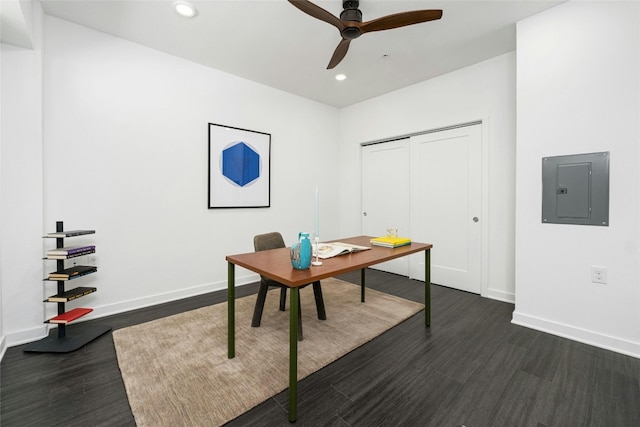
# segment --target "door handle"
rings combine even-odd
[[[367,212],[363,212],[363,216],[367,217],[365,216],[367,216]]]
[[[473,217],[473,221],[477,223],[479,220],[479,218],[477,217]]]

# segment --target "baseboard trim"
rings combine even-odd
[[[501,291],[489,289],[486,295],[482,295],[484,296],[491,299],[500,301],[508,303],[515,304],[515,296],[513,293],[509,293]]]
[[[227,289],[227,281],[221,281],[179,290],[116,303],[107,305],[94,307],[92,312],[81,319],[73,323],[80,323],[130,311],[200,295],[220,290]],[[10,333],[3,337],[3,342],[6,341],[6,347],[11,347],[28,343],[33,342],[48,336],[49,328],[46,325],[28,330],[14,333]],[[258,282],[261,278],[256,273],[242,277],[236,277],[236,286],[241,286],[252,283]]]
[[[9,333],[5,336],[6,338],[6,343],[7,347],[12,347],[36,341],[43,338],[47,336],[49,330],[48,325],[44,324],[35,327],[17,332]]]
[[[104,317],[138,309],[196,296],[216,291],[227,289],[227,281],[221,281],[179,290],[116,303],[99,307],[94,307],[94,311],[88,315],[83,317],[83,321]],[[259,275],[253,274],[243,277],[235,277],[236,286],[240,286],[260,281]]]
[[[0,362],[1,362],[6,352],[7,346],[7,342],[5,334],[0,337]]]
[[[622,339],[575,327],[568,325],[531,316],[514,311],[511,323],[521,326],[547,333],[579,342],[623,354],[637,358],[640,358],[640,342],[635,342]]]

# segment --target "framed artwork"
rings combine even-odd
[[[208,208],[253,208],[270,206],[270,150],[271,134],[209,123],[208,196]]]

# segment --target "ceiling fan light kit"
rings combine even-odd
[[[391,29],[439,19],[442,17],[442,10],[422,10],[403,12],[389,15],[362,23],[362,13],[359,9],[359,0],[343,0],[343,9],[339,18],[322,8],[307,0],[287,0],[293,5],[306,14],[335,26],[339,31],[342,38],[334,52],[327,69],[331,69],[338,65],[346,55],[350,42],[365,33]]]

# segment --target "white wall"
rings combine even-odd
[[[2,143],[2,133],[3,128],[2,90],[3,82],[2,78],[3,74],[2,69],[2,53],[5,45],[0,43],[0,243],[2,240],[3,222],[2,220],[3,216],[2,212],[3,210],[2,195],[1,190],[3,181],[2,176],[2,150],[3,152]],[[0,247],[0,359],[1,361],[6,349],[6,337],[4,330],[2,303],[2,290],[4,281],[2,271],[3,273],[3,252],[1,244]]]
[[[340,235],[359,234],[361,229],[361,199],[352,196],[360,193],[361,170],[360,165],[361,143],[379,140],[476,120],[483,120],[485,130],[483,145],[485,188],[487,192],[486,203],[483,209],[487,214],[488,241],[484,243],[488,259],[488,271],[483,272],[488,288],[485,296],[506,301],[514,302],[514,251],[515,145],[515,51],[472,66],[343,109],[340,116],[341,164],[341,180],[343,189],[339,203],[342,211]]]
[[[43,208],[42,199],[42,64],[41,31],[42,11],[38,2],[27,10],[32,14],[33,21],[31,38],[34,49],[25,49],[5,44],[1,44],[2,70],[1,86],[2,120],[0,154],[0,314],[0,346],[6,335],[9,346],[14,341],[26,340],[35,333],[44,334],[42,311],[42,233]]]
[[[2,220],[14,229],[4,231],[3,244],[14,252],[16,245],[36,245],[34,253],[11,257],[21,262],[21,284],[5,282],[3,296],[4,328],[12,345],[24,337],[15,334],[26,329],[34,336],[41,333],[43,319],[54,314],[53,304],[43,312],[42,276],[56,267],[52,261],[42,262],[42,234],[54,230],[56,221],[64,220],[66,229],[91,228],[98,232],[93,236],[74,239],[73,243],[95,242],[98,273],[82,279],[84,285],[96,286],[99,291],[82,299],[82,305],[95,308],[88,319],[226,287],[227,269],[225,254],[253,251],[252,235],[278,229],[288,245],[294,242],[299,231],[313,230],[314,188],[319,186],[321,226],[327,235],[337,235],[338,211],[330,208],[338,203],[338,177],[326,176],[318,183],[312,168],[333,169],[338,148],[338,110],[64,21],[46,15],[44,21],[43,93],[43,162],[33,174],[25,170],[33,196],[45,205],[23,207],[24,215],[43,215],[44,219],[26,235],[18,218]],[[207,139],[209,122],[271,133],[271,208],[207,210]],[[258,276],[238,268],[235,275],[238,283],[254,282]],[[24,196],[24,182],[13,178],[8,191]],[[37,164],[41,155],[24,149],[15,154]],[[17,158],[3,155],[3,169]],[[45,248],[54,247],[54,239],[45,239]],[[53,294],[55,284],[50,283],[44,293]],[[35,183],[44,180],[44,190],[39,191]],[[7,97],[10,103],[18,102],[17,96]],[[8,203],[3,187],[3,203]]]
[[[640,282],[639,265],[640,177],[638,172],[640,135],[639,123],[640,111],[640,11],[638,2],[569,2],[523,21],[517,25],[518,50],[518,122],[516,232],[516,310],[513,317],[515,323],[640,357]],[[541,160],[543,156],[610,151],[610,227],[541,224]],[[592,265],[608,267],[608,285],[590,283],[590,269]]]
[[[2,53],[4,49],[4,44],[0,43],[0,242],[2,241],[3,231],[3,213],[2,192],[1,192],[3,180],[2,173],[3,170],[2,165],[2,157],[3,147],[2,143],[3,137],[3,123],[2,94],[5,92],[2,90],[3,84],[3,75],[2,68],[3,70]],[[6,349],[6,335],[4,332],[4,328],[2,304],[2,290],[4,281],[2,271],[3,273],[3,252],[1,244],[0,246],[0,359],[1,361]]]

